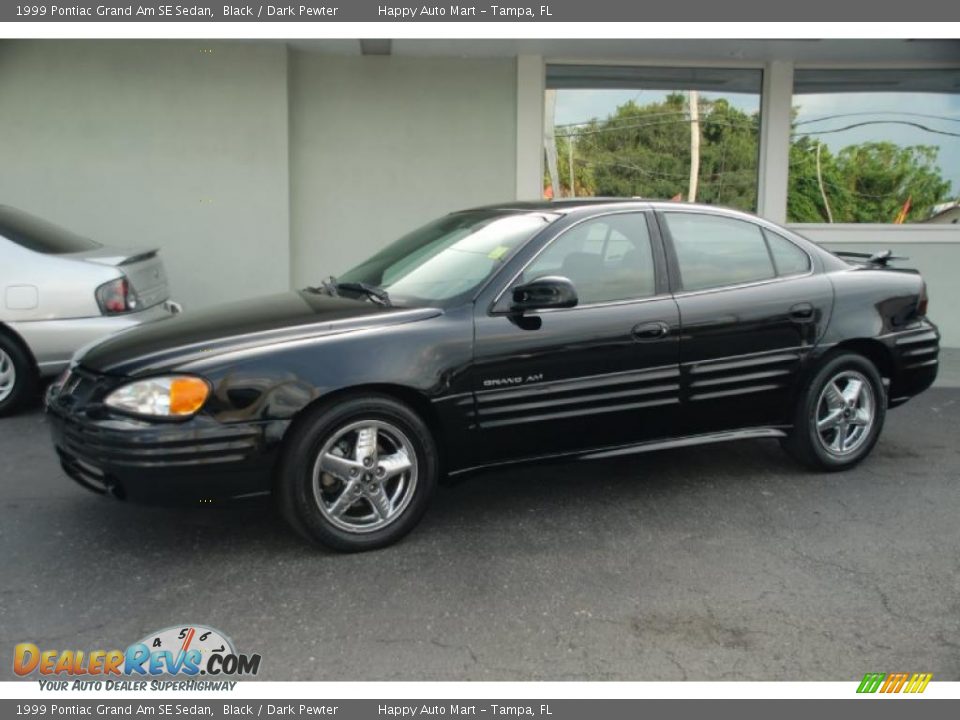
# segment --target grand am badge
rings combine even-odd
[[[542,382],[544,378],[543,372],[524,376],[519,376],[485,379],[482,383],[483,387],[488,388],[522,385],[526,384]]]

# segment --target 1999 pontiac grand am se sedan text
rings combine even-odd
[[[47,401],[55,445],[67,474],[90,489],[139,500],[230,497],[273,491],[288,522],[305,537],[339,550],[367,550],[396,541],[416,525],[440,479],[495,465],[548,458],[599,458],[723,440],[776,437],[796,459],[822,470],[843,470],[865,458],[879,438],[886,411],[929,387],[937,374],[939,334],[927,318],[927,286],[916,272],[889,268],[886,252],[850,263],[781,227],[740,212],[676,203],[596,200],[492,206],[450,214],[404,237],[341,277],[305,290],[198,312],[116,336],[88,350],[50,390]]]

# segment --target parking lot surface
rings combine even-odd
[[[611,461],[575,462],[486,473],[440,493],[421,526],[400,545],[365,555],[337,556],[309,547],[285,528],[267,501],[220,507],[161,509],[126,504],[88,493],[60,473],[40,410],[0,421],[0,679],[11,678],[13,644],[29,640],[47,649],[121,649],[152,631],[177,624],[202,623],[221,629],[243,653],[262,654],[261,679],[546,680],[859,680],[865,672],[933,672],[935,679],[960,681],[960,389],[936,388],[889,414],[886,430],[870,459],[851,472],[826,475],[801,470],[770,441],[729,444],[647,454]]]

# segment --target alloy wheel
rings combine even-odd
[[[870,436],[876,418],[876,399],[872,384],[862,373],[852,370],[844,370],[831,378],[825,385],[818,399],[815,421],[817,438],[824,450],[835,457],[846,457],[860,449]]]
[[[354,533],[370,533],[388,526],[400,517],[412,499],[416,488],[418,473],[416,453],[407,435],[394,424],[379,420],[363,420],[345,425],[331,434],[317,456],[313,470],[313,492],[315,501],[326,520],[339,529]]]
[[[0,402],[5,401],[13,392],[16,382],[16,370],[12,358],[0,347]]]

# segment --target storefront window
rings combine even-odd
[[[956,222],[960,206],[960,70],[829,70],[797,69],[794,76],[794,110],[790,156],[788,220],[795,223],[931,223]]]
[[[758,69],[690,68],[663,68],[583,65],[549,65],[547,70],[544,197],[607,196],[683,200],[722,205],[751,211],[756,210],[762,71]]]

